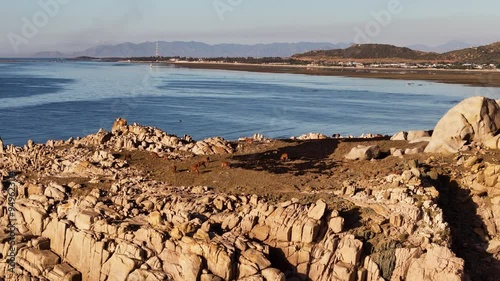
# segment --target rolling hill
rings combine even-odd
[[[382,61],[387,62],[396,60],[413,61],[430,61],[439,59],[440,54],[413,50],[405,47],[399,47],[391,45],[381,44],[357,44],[345,49],[322,50],[306,52],[306,53],[294,55],[294,58],[309,60],[328,60],[341,61],[349,60],[374,61]]]
[[[443,57],[447,59],[452,61],[468,63],[495,64],[500,64],[500,42],[496,42],[488,45],[477,47],[464,49],[450,52],[443,54]]]
[[[349,61],[356,60],[364,62],[442,62],[465,63],[490,64],[500,64],[500,41],[489,45],[453,51],[441,54],[432,52],[426,52],[413,50],[409,48],[383,44],[357,44],[345,49],[317,50],[294,55],[293,57],[297,59],[315,61]]]

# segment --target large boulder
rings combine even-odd
[[[425,141],[429,141],[432,135],[432,131],[417,130],[415,131],[408,131],[407,136],[407,141],[409,141],[411,143]]]
[[[400,131],[402,132],[399,132],[392,136],[390,140],[407,140],[407,138],[408,132],[404,131]]]
[[[379,146],[375,145],[369,146],[358,145],[357,147],[352,148],[350,152],[346,155],[345,156],[346,159],[351,160],[369,160],[380,157],[380,153],[381,153]]]
[[[416,130],[415,131],[411,131],[405,132],[407,131],[402,131],[397,133],[391,137],[391,140],[405,140],[411,142],[413,142],[428,141],[432,134],[432,131]]]
[[[471,97],[463,101],[448,111],[442,119],[437,124],[435,128],[429,145],[426,147],[425,152],[449,153],[456,153],[466,144],[472,142],[478,142],[490,148],[498,148],[500,144],[499,139],[500,135],[496,133],[500,130],[500,106],[495,100],[483,97]]]

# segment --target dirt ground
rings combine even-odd
[[[209,156],[209,160],[206,165],[199,168],[199,173],[191,171],[191,167],[201,161],[206,161],[207,156],[199,156],[186,160],[170,160],[156,157],[150,153],[137,151],[132,152],[131,166],[147,172],[150,178],[176,186],[185,186],[200,185],[212,187],[215,191],[231,194],[256,194],[272,200],[287,200],[293,197],[299,198],[306,203],[317,198],[313,194],[327,194],[340,187],[344,181],[366,182],[379,176],[402,171],[404,161],[415,159],[424,162],[430,155],[408,155],[403,159],[389,155],[390,148],[413,148],[423,144],[409,144],[405,141],[391,141],[387,139],[346,139],[340,140],[334,139],[305,141],[275,140],[268,142],[238,143],[237,152],[231,155],[219,155]],[[370,161],[350,161],[343,158],[356,145],[371,145],[376,143],[381,148],[383,155],[382,159]],[[282,153],[287,153],[289,160],[280,160]],[[221,162],[228,162],[230,167],[221,167]],[[175,165],[178,172],[172,171]]]

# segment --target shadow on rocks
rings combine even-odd
[[[334,168],[335,164],[328,157],[334,153],[337,148],[340,141],[336,139],[328,139],[324,140],[313,140],[303,141],[296,145],[292,145],[275,150],[271,150],[259,153],[235,156],[234,159],[240,161],[233,166],[258,171],[265,171],[276,174],[282,174],[291,173],[295,175],[302,175],[306,173],[310,173],[321,174]],[[281,160],[281,156],[286,153],[288,156],[288,160]]]
[[[482,220],[477,213],[478,205],[473,201],[469,190],[461,187],[458,182],[445,175],[441,175],[437,180],[433,181],[433,185],[439,190],[439,198],[438,203],[444,214],[444,220],[449,224],[451,232],[451,247],[457,256],[465,260],[465,271],[472,281],[481,280],[499,280],[500,272],[500,262],[493,257],[490,253],[486,252],[487,243],[473,230],[483,229],[483,224]]]
[[[364,226],[361,222],[361,211],[359,207],[354,207],[356,208],[348,209],[350,210],[340,212],[341,217],[343,217],[345,221],[344,222],[344,230],[349,230],[358,228]]]
[[[297,273],[296,267],[289,263],[283,250],[279,248],[270,247],[269,252],[269,260],[271,261],[272,267],[276,268],[283,272],[287,277],[287,279],[294,277],[299,278],[299,280],[309,280],[307,276],[306,275]]]

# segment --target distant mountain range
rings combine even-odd
[[[335,44],[326,42],[273,43],[269,44],[256,44],[252,45],[238,44],[218,44],[212,45],[200,42],[192,42],[177,41],[171,42],[159,41],[160,56],[171,57],[175,56],[186,57],[288,57],[298,54],[316,50],[348,49],[354,43],[339,43]],[[144,42],[142,43],[124,43],[113,45],[100,45],[81,51],[67,53],[63,53],[56,51],[49,51],[39,52],[33,55],[34,57],[55,58],[88,56],[89,57],[107,58],[112,57],[143,57],[154,56],[156,51],[156,42]],[[415,53],[416,57],[420,56],[427,57],[429,53],[442,54],[457,50],[473,47],[473,44],[455,40],[439,46],[415,45],[408,46],[406,50],[392,49],[392,51],[397,51],[399,55],[405,54],[412,56],[408,50],[420,51],[425,53]],[[391,45],[373,44],[365,44],[365,46],[373,45],[386,46]],[[390,52],[391,48],[383,48],[379,50],[385,49]]]
[[[313,61],[336,61],[357,60],[365,62],[432,62],[430,61],[443,62],[478,63],[481,64],[500,64],[500,41],[489,45],[452,51],[440,54],[435,52],[426,52],[415,50],[409,48],[383,44],[364,44],[356,45],[343,49],[321,50],[316,50],[294,55],[293,57],[299,59]]]
[[[63,53],[56,51],[42,51],[44,52],[39,52],[34,54],[34,57],[41,58],[62,58],[67,56]]]
[[[182,57],[288,57],[294,54],[314,50],[342,48],[350,47],[351,43],[337,43],[339,44],[310,42],[259,44],[252,45],[236,44],[221,44],[211,45],[199,42],[183,42],[179,41],[171,42],[160,41],[159,43],[160,55],[167,57],[179,56]],[[104,58],[109,57],[143,57],[154,56],[156,51],[156,42],[146,42],[142,43],[125,43],[114,45],[101,45],[77,52],[64,54],[59,52],[40,52],[33,55],[36,57],[76,57],[83,56]]]
[[[464,42],[463,41],[453,40],[441,45],[435,46],[430,46],[419,44],[407,46],[409,48],[415,50],[427,52],[444,53],[457,50],[468,48],[476,46],[476,45]]]

